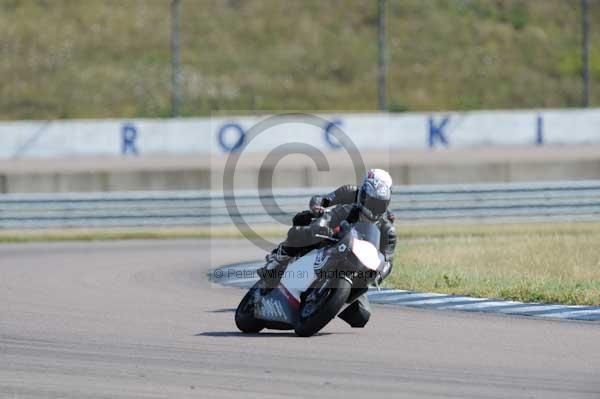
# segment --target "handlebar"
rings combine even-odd
[[[326,239],[334,242],[338,242],[339,240],[339,239],[325,235],[317,234],[313,235],[318,238]]]

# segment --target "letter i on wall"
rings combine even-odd
[[[540,146],[543,145],[543,120],[542,116],[538,113],[536,120],[536,138],[535,143]]]

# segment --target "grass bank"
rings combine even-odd
[[[181,2],[181,62],[182,116],[206,115],[215,110],[373,110],[377,108],[377,1],[349,0],[283,2],[276,0],[206,0]],[[507,108],[570,107],[581,104],[581,30],[579,1],[551,0],[425,0],[391,0],[387,2],[388,98],[391,111],[453,110]],[[0,119],[92,118],[107,117],[162,117],[170,115],[170,1],[127,0],[77,1],[68,0],[0,1],[0,89]],[[592,89],[600,82],[600,29],[590,29],[590,77]],[[600,21],[600,6],[590,1],[590,22]],[[591,89],[591,106],[600,105],[600,91]]]
[[[397,250],[394,270],[386,285],[404,289],[507,299],[529,302],[540,302],[572,304],[600,305],[600,223],[553,223],[549,224],[431,227],[427,235],[428,227],[418,227],[412,233],[412,239],[400,241]]]

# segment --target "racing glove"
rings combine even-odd
[[[323,236],[332,237],[333,235],[333,231],[328,225],[324,223],[326,221],[322,220],[319,220],[321,221],[316,222],[311,225],[311,231],[314,236]]]
[[[316,195],[310,199],[309,205],[309,209],[315,217],[321,216],[324,211],[323,201],[323,197]]]

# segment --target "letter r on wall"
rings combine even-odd
[[[138,136],[138,132],[136,127],[132,124],[124,124],[121,129],[122,141],[122,154],[125,155],[129,153],[136,155],[138,155],[138,151],[136,145],[136,141]]]

